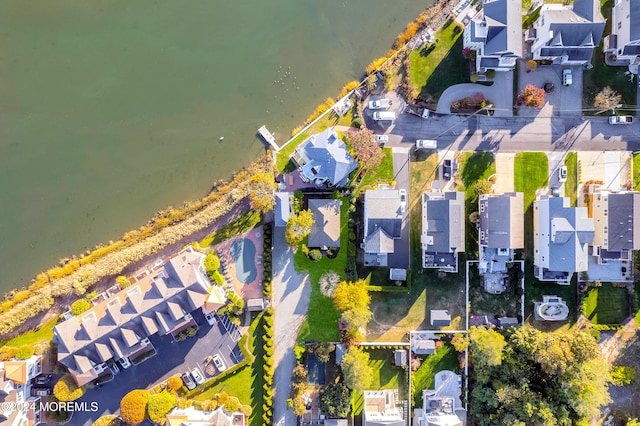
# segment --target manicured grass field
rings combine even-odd
[[[365,177],[362,180],[356,191],[359,192],[370,186],[372,187],[380,183],[388,183],[394,180],[394,171],[392,149],[390,148],[382,148],[385,155],[379,167],[375,170],[367,170]]]
[[[626,288],[613,287],[610,283],[603,283],[601,287],[596,287],[589,289],[582,302],[582,310],[584,315],[594,324],[621,324],[626,319],[629,314],[629,300]]]
[[[572,152],[567,154],[565,158],[565,165],[567,168],[567,179],[564,185],[565,196],[570,198],[571,202],[571,206],[577,206],[577,188],[578,184],[577,177],[577,153]]]
[[[368,364],[373,370],[373,379],[371,384],[366,390],[398,389],[401,399],[406,398],[407,393],[408,381],[405,370],[394,365],[394,354],[393,349],[370,349],[363,347],[370,355],[370,360]],[[364,407],[364,394],[354,394],[352,405],[354,416],[360,415]]]
[[[437,349],[436,354],[428,356],[425,358],[417,371],[413,373],[412,382],[412,400],[414,407],[422,407],[422,390],[434,389],[435,381],[435,374],[440,371],[445,370],[450,370],[457,374],[459,365],[456,352],[452,346],[448,343],[443,343],[445,344]]]
[[[264,351],[262,338],[263,332],[263,320],[261,314],[251,323],[248,332],[250,336],[249,343],[249,349],[255,356],[253,363],[247,365],[236,372],[223,378],[222,380],[212,383],[210,387],[201,393],[193,396],[193,399],[202,401],[212,399],[216,393],[225,392],[229,395],[238,397],[243,404],[247,404],[251,406],[253,410],[248,422],[252,426],[258,426],[262,424],[262,415],[263,411],[262,407],[263,375],[263,359]]]
[[[25,345],[32,346],[39,343],[46,343],[51,341],[53,337],[53,329],[58,322],[59,317],[56,316],[50,320],[37,330],[33,330],[6,341],[1,341],[0,346],[8,346],[19,347]]]
[[[548,159],[544,153],[536,152],[522,152],[517,154],[514,160],[514,187],[517,192],[524,192],[524,205],[525,215],[524,222],[525,244],[525,257],[532,260],[533,252],[533,211],[532,204],[536,196],[536,190],[548,184]]]
[[[321,294],[318,282],[321,276],[328,271],[336,271],[344,280],[346,263],[348,239],[348,210],[350,204],[348,198],[343,198],[340,214],[341,219],[340,250],[336,258],[332,259],[325,257],[318,261],[313,261],[303,254],[299,248],[294,257],[295,269],[309,274],[312,287],[307,318],[302,325],[298,337],[298,341],[303,342],[307,340],[328,341],[339,341],[338,325],[339,313],[335,308],[331,299]]]
[[[633,156],[633,170],[634,188],[636,191],[640,190],[640,153],[635,153]]]
[[[251,209],[250,211],[241,216],[218,231],[209,235],[199,242],[200,246],[204,248],[215,245],[254,228],[261,222],[261,216],[260,212]]]
[[[462,59],[461,48],[456,43],[463,33],[462,28],[450,20],[436,33],[437,42],[431,50],[425,49],[413,51],[410,55],[411,77],[412,85],[424,95],[428,92],[432,95],[439,95],[447,87],[462,82],[468,82],[468,68],[465,64],[459,65]]]

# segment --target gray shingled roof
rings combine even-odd
[[[640,249],[640,193],[631,193],[613,194],[608,194],[608,251],[635,250]]]
[[[493,248],[506,248],[519,249],[524,248],[524,202],[523,193],[508,193],[497,196],[490,195],[481,197],[479,203],[484,205],[484,208],[480,208],[480,230],[484,231],[481,235],[480,244],[486,247]]]
[[[505,0],[490,0],[484,3],[483,8],[484,21],[487,27],[486,39],[484,42],[484,56],[499,55],[522,56],[522,23],[521,19],[522,11],[522,7],[521,2]],[[472,37],[476,37],[474,24],[472,26]]]
[[[308,239],[308,247],[314,247],[325,248],[340,247],[340,211],[341,201],[336,199],[310,199],[307,204],[312,213],[314,221]]]
[[[364,203],[365,213],[365,238],[364,240],[366,253],[394,253],[394,248],[393,240],[401,237],[402,215],[400,204],[400,194],[398,190],[391,189],[366,190]]]
[[[286,226],[288,220],[291,214],[291,193],[287,192],[276,192],[275,197],[276,202],[274,211],[275,219],[275,227],[282,227]]]
[[[350,172],[356,169],[357,163],[348,152],[346,145],[338,136],[336,132],[331,129],[327,129],[321,133],[314,135],[297,147],[295,151],[303,152],[311,161],[303,166],[304,173],[311,178],[317,178],[326,179],[333,185],[343,185],[346,181]]]
[[[393,238],[388,235],[382,228],[376,228],[374,232],[368,235],[365,240],[365,253],[371,253],[388,254],[394,252],[394,242]]]
[[[464,251],[465,243],[464,227],[465,223],[464,197],[464,193],[460,192],[446,192],[444,193],[425,193],[423,200],[423,230],[422,228],[423,240],[427,239],[431,240],[428,252],[437,252],[448,253],[454,251]],[[426,230],[424,219],[426,214]],[[444,199],[440,198],[444,195]]]

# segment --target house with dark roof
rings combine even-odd
[[[341,140],[336,132],[331,129],[327,129],[321,133],[313,135],[297,147],[291,157],[292,160],[299,169],[302,180],[306,182],[313,182],[319,186],[340,187],[348,183],[350,173],[357,168],[357,163],[353,157],[349,154],[346,144]]]
[[[362,245],[364,249],[364,264],[368,266],[388,266],[388,255],[394,253],[396,241],[400,239],[402,226],[402,213],[400,197],[400,191],[395,189],[378,189],[365,191],[364,208],[364,240]]]
[[[490,69],[498,71],[506,71],[515,69],[517,59],[522,56],[522,2],[507,0],[487,0],[480,11],[471,20],[464,29],[463,43],[464,47],[476,51],[476,72],[483,72]]]
[[[54,327],[54,338],[58,346],[58,361],[66,367],[79,386],[87,384],[108,370],[107,361],[118,360],[124,365],[129,364],[131,359],[153,349],[148,337],[155,334],[166,335],[184,328],[193,323],[192,312],[205,306],[210,298],[211,286],[203,267],[204,255],[194,251],[188,247],[140,278],[132,285],[99,302],[86,312],[62,322]]]
[[[640,63],[640,3],[636,0],[616,0],[612,7],[611,26],[611,33],[605,37],[604,44],[604,49],[605,55],[611,55],[615,56],[615,61],[607,61],[611,65],[619,65],[630,66],[630,70],[636,74]]]
[[[594,220],[595,234],[591,245],[590,254],[594,256],[597,264],[602,265],[618,260],[629,261],[633,260],[633,250],[640,250],[640,192],[634,191],[612,191],[597,185],[591,185],[589,189],[589,216]]]
[[[293,195],[289,192],[276,192],[275,196],[274,219],[276,227],[285,227],[292,213],[292,201],[291,196]]]
[[[506,263],[514,260],[515,249],[524,249],[524,194],[520,192],[499,194],[483,194],[479,196],[479,222],[478,226],[479,240],[479,269],[481,274],[487,273],[506,272],[507,268]]]
[[[424,192],[422,199],[422,232],[421,236],[422,254],[422,268],[434,268],[447,272],[458,273],[458,253],[465,251],[465,208],[463,192]]]
[[[551,281],[560,284],[569,285],[573,274],[577,272],[586,272],[588,268],[588,245],[593,242],[595,235],[594,219],[588,217],[587,207],[571,207],[569,198],[544,195],[534,201],[534,274],[540,281]]]
[[[534,22],[532,31],[527,35],[527,41],[531,43],[531,51],[534,60],[550,60],[557,64],[570,65],[584,65],[590,63],[595,47],[599,45],[605,26],[606,22],[600,11],[600,0],[576,0],[572,5],[566,6],[555,4],[547,4],[543,5],[538,19]]]
[[[368,391],[364,391],[364,408],[362,412],[362,422],[363,426],[406,426],[407,422],[403,415],[403,408],[395,402],[398,400],[397,389],[386,389],[388,390]]]
[[[45,420],[40,408],[41,398],[36,396],[31,396],[31,392],[32,388],[31,384],[33,379],[42,373],[42,357],[39,355],[34,355],[25,360],[18,360],[14,359],[9,361],[0,362],[0,424],[5,425],[27,425],[31,426],[40,424]]]
[[[333,199],[308,199],[308,205],[309,209],[312,213],[314,221],[308,239],[308,247],[313,248],[325,249],[340,247],[340,216],[341,200]]]

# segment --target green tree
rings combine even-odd
[[[290,246],[294,246],[300,243],[311,231],[311,228],[314,223],[313,213],[309,210],[302,210],[300,213],[291,215],[288,220],[286,227],[286,232],[285,236],[287,242]]]
[[[478,196],[485,194],[488,194],[492,192],[492,183],[485,179],[481,179],[474,183],[473,188],[475,195]]]
[[[636,368],[628,366],[614,366],[611,371],[611,383],[616,386],[625,386],[631,384],[635,380],[637,373]]]
[[[84,393],[84,387],[78,387],[72,376],[66,373],[55,385],[53,391],[54,396],[60,401],[64,402],[69,401],[73,401],[81,397]]]
[[[366,288],[366,284],[364,280],[359,280],[355,282],[348,282],[344,281],[339,284],[333,295],[334,306],[341,312],[356,308],[368,308],[370,301],[370,296]]]
[[[469,328],[469,335],[471,350],[471,357],[474,364],[481,367],[483,366],[488,367],[502,364],[502,354],[506,344],[504,337],[493,329],[487,329],[483,327],[474,327]]]
[[[132,284],[129,279],[125,276],[124,276],[121,275],[116,278],[116,284],[117,284],[123,289],[128,287]]]
[[[341,365],[345,385],[357,392],[362,392],[371,384],[373,377],[373,369],[368,365],[369,359],[369,354],[363,351],[358,346],[351,346],[348,351],[343,357]]]
[[[71,304],[71,313],[76,316],[81,314],[91,308],[91,305],[87,300],[83,299],[79,299],[77,300]]]
[[[326,386],[320,393],[319,401],[321,412],[330,418],[346,418],[349,413],[351,404],[351,394],[348,387],[341,383],[333,383]]]
[[[176,391],[182,388],[183,384],[182,380],[179,375],[176,375],[171,377],[167,380],[167,384],[168,388],[174,391]]]
[[[318,359],[322,362],[328,362],[330,358],[330,354],[335,350],[335,344],[328,342],[321,342],[313,344],[309,347],[309,351],[314,354],[315,354]],[[306,373],[305,378],[306,380]]]
[[[214,272],[217,272],[221,265],[220,259],[219,258],[213,250],[211,250],[206,256],[204,260],[204,265],[205,269],[209,275]]]
[[[120,403],[121,418],[127,423],[135,425],[143,422],[146,417],[147,404],[151,396],[150,391],[139,389],[131,391],[124,396]]]
[[[366,326],[372,317],[372,312],[366,307],[355,307],[342,312],[341,318],[345,325],[349,328],[358,328]]]
[[[242,405],[237,397],[233,396],[229,396],[227,400],[224,405],[224,409],[229,413],[233,413],[239,410]]]
[[[251,204],[253,208],[262,212],[265,213],[272,210],[275,205],[275,192],[277,188],[277,185],[272,174],[268,173],[257,173],[252,176],[249,182],[251,187],[250,198]]]
[[[159,423],[164,423],[166,416],[176,405],[176,399],[174,395],[166,391],[162,391],[162,392],[151,395],[148,400],[147,405],[147,410],[149,418],[152,422]]]

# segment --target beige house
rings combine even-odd
[[[0,424],[11,426],[31,426],[40,424],[44,419],[44,414],[40,411],[39,406],[41,401],[40,397],[31,397],[31,381],[36,377],[42,373],[42,359],[40,355],[35,355],[26,360],[16,360],[0,362]]]
[[[307,201],[309,209],[312,213],[314,221],[308,239],[308,247],[313,248],[319,248],[325,250],[329,248],[333,248],[340,247],[340,213],[341,201],[336,199],[311,199]]]

